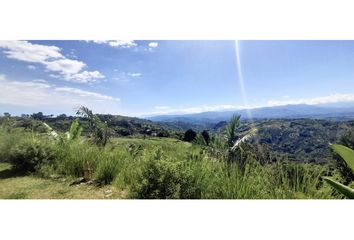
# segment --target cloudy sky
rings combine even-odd
[[[150,40],[152,41],[114,40],[110,41],[0,41],[0,112],[9,112],[13,114],[30,113],[41,111],[47,114],[75,114],[75,108],[83,104],[95,112],[137,116],[172,113],[188,113],[205,111],[237,109],[247,107],[255,107],[302,103],[307,104],[330,103],[346,101],[354,101],[354,41],[168,41]]]

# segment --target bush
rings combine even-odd
[[[133,188],[133,193],[134,197],[142,199],[193,199],[201,197],[201,192],[197,184],[196,178],[192,173],[192,171],[181,162],[173,162],[169,159],[165,158],[160,150],[158,150],[155,155],[155,156],[148,160],[144,169],[138,179],[138,183]]]
[[[204,141],[205,141],[207,145],[209,145],[210,139],[210,137],[208,131],[204,130],[201,134],[204,139]]]
[[[12,129],[8,127],[0,127],[0,162],[9,162],[10,154],[15,146],[22,142],[23,137],[25,136],[25,132],[23,130],[19,129]]]
[[[197,137],[197,133],[191,129],[190,129],[186,131],[184,135],[183,141],[192,142]]]
[[[14,147],[9,155],[9,161],[13,166],[15,170],[26,172],[33,172],[38,170],[42,164],[46,164],[52,162],[55,157],[53,149],[50,145],[46,145],[35,139],[30,141],[25,141]]]

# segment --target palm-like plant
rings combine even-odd
[[[233,115],[229,123],[226,128],[226,132],[227,144],[231,148],[238,139],[238,137],[236,133],[238,126],[239,128],[240,122],[240,115]]]
[[[351,149],[345,146],[337,144],[334,144],[330,146],[346,163],[354,172],[354,151]],[[324,180],[340,193],[341,193],[348,198],[353,199],[354,199],[354,189],[353,189],[338,182],[328,177],[324,177]]]
[[[87,118],[90,130],[93,138],[96,144],[100,145],[105,146],[108,141],[110,137],[107,124],[104,122],[102,122],[98,116],[92,113],[92,111],[86,107],[82,106],[77,110],[77,115]]]

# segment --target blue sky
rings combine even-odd
[[[74,108],[84,104],[95,112],[137,116],[177,113],[188,113],[206,111],[214,111],[300,103],[307,104],[332,103],[354,100],[354,41],[238,41],[238,49],[235,41],[167,41],[153,40],[147,41],[114,40],[110,41],[0,41],[0,112],[9,112],[13,114],[30,113],[41,111],[47,114],[75,114]]]

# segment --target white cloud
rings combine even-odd
[[[63,58],[64,56],[60,53],[60,49],[55,46],[50,46],[37,44],[33,44],[27,41],[0,41],[0,48],[4,48],[8,50],[4,51],[8,58],[29,62],[40,63],[44,63],[49,60],[54,59]]]
[[[33,65],[28,65],[27,68],[31,70],[35,70],[37,68]]]
[[[151,48],[155,48],[158,47],[158,42],[151,42],[147,45]]]
[[[5,75],[4,74],[0,74],[0,81],[5,81]]]
[[[333,94],[326,96],[311,98],[296,99],[292,99],[288,96],[284,96],[284,100],[271,100],[262,105],[247,106],[226,104],[227,105],[221,105],[207,106],[207,105],[195,107],[182,107],[174,108],[167,106],[155,106],[154,108],[156,111],[147,112],[143,113],[135,113],[132,115],[139,116],[157,115],[172,114],[185,114],[198,113],[212,111],[229,111],[234,110],[249,109],[265,107],[279,106],[288,105],[305,104],[310,105],[325,104],[345,102],[350,102],[354,101],[354,94],[342,94],[336,93],[338,94]]]
[[[73,94],[82,97],[88,97],[93,98],[99,100],[107,100],[120,101],[120,99],[105,95],[93,92],[81,90],[82,89],[67,87],[61,87],[59,88],[55,88],[55,90],[56,92]]]
[[[31,82],[47,83],[48,83],[46,80],[42,79],[36,79]]]
[[[0,82],[0,105],[30,107],[36,107],[40,108],[45,107],[49,107],[50,109],[65,108],[71,109],[76,106],[83,105],[88,106],[99,111],[106,107],[113,110],[117,108],[117,104],[121,99],[90,91],[86,91],[78,88],[64,87],[58,87],[44,80],[40,79],[32,81],[13,81],[7,80],[4,75],[0,75],[4,77]]]
[[[60,78],[62,76],[55,74],[49,74],[50,77],[55,78]]]
[[[198,113],[212,111],[221,111],[236,110],[245,108],[244,106],[234,105],[216,105],[212,106],[202,105],[204,106],[194,107],[184,107],[172,108],[168,106],[156,106],[153,108],[157,110],[155,111],[144,113],[138,113],[132,115],[139,116],[155,115],[168,114],[185,114]]]
[[[316,105],[317,104],[325,104],[343,102],[347,102],[354,101],[354,94],[342,94],[336,93],[338,94],[333,94],[326,96],[312,98],[292,99],[288,97],[284,100],[271,100],[267,102],[267,106],[275,106],[300,104]]]
[[[0,41],[0,48],[5,48],[4,52],[8,58],[26,62],[39,63],[45,66],[46,70],[52,72],[56,72],[57,74],[51,74],[51,76],[58,76],[59,73],[65,80],[83,83],[95,82],[97,79],[104,78],[102,74],[97,71],[87,72],[89,71],[82,71],[86,64],[81,61],[69,59],[61,54],[61,49],[55,46],[51,46],[38,44],[33,44],[27,41]],[[28,68],[33,69],[34,66],[30,65],[29,64]]]
[[[93,40],[94,43],[101,44],[106,44],[112,47],[119,48],[127,48],[136,47],[137,45],[134,40]]]
[[[99,71],[83,71],[83,72],[67,76],[70,78],[68,79],[72,79],[78,82],[91,82],[96,80],[94,79],[99,79],[104,78],[104,74],[103,76]]]
[[[63,75],[71,76],[69,75],[74,74],[75,74],[81,71],[82,68],[86,66],[85,65],[83,62],[75,60],[65,59],[60,59],[58,60],[45,63],[47,69],[51,71],[58,72]]]
[[[128,76],[135,77],[139,77],[143,74],[139,73],[127,73]]]

